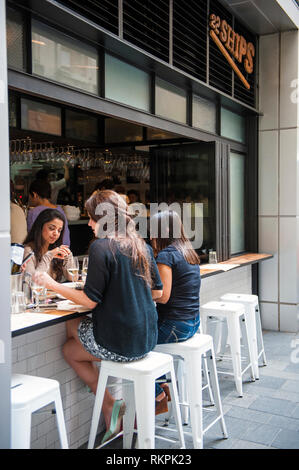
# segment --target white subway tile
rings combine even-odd
[[[298,79],[299,61],[299,53],[298,30],[294,31],[290,31],[281,33],[281,53],[280,76],[280,127],[283,128],[297,127],[299,124],[299,105],[295,98],[295,93],[296,88],[294,86]]]

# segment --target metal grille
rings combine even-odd
[[[7,33],[7,56],[8,66],[14,68],[21,70],[25,70],[25,40],[24,23],[23,18],[21,13],[7,7],[7,19],[6,23]]]
[[[244,61],[240,64],[237,60],[236,63],[241,72],[250,85],[250,90],[247,90],[234,72],[234,97],[239,100],[253,106],[255,105],[255,75],[256,61],[256,57],[254,57],[253,60],[254,65],[253,69],[253,73],[249,74],[246,71],[244,67]],[[255,55],[257,52],[257,44],[256,37],[254,36],[247,30],[235,19],[235,24],[234,28],[236,32],[240,35],[244,36],[248,42],[252,42],[255,48]]]
[[[218,89],[232,96],[232,69],[225,58],[222,54],[219,49],[211,38],[209,38],[209,84]],[[221,18],[226,20],[228,24],[232,25],[232,15],[228,13],[226,9],[216,0],[210,0],[210,9],[209,16],[213,13]]]
[[[98,25],[117,35],[118,35],[118,0],[86,0],[82,1],[78,0],[59,0],[59,4],[60,3],[64,5],[77,12],[83,16],[89,19]]]
[[[123,29],[124,39],[157,57],[167,62],[169,61],[169,0],[123,0]]]
[[[207,2],[199,2],[195,0],[175,0],[173,8],[173,64],[180,69],[201,80],[206,82],[207,56]]]

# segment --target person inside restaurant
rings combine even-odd
[[[152,238],[151,242],[163,287],[163,295],[157,299],[158,323],[158,344],[172,343],[185,341],[194,335],[198,329],[200,323],[199,312],[199,298],[201,282],[200,271],[200,260],[186,235],[179,214],[174,211],[162,211],[153,216],[157,224],[157,238]],[[167,402],[170,396],[167,383],[160,385],[156,383],[156,414],[168,411]]]
[[[11,243],[23,244],[24,241],[27,235],[27,226],[26,217],[24,212],[20,205],[15,202],[14,193],[14,185],[11,179],[10,182],[10,213],[11,235]]]
[[[65,219],[59,211],[55,209],[45,209],[39,214],[34,222],[28,235],[24,243],[25,247],[24,252],[24,260],[32,251],[34,254],[25,265],[24,270],[32,275],[37,271],[45,272],[58,282],[62,282],[68,280],[72,280],[72,275],[68,272],[68,268],[72,266],[72,254],[68,247],[62,244],[65,224]]]
[[[49,182],[51,187],[51,195],[50,200],[53,205],[57,204],[57,202],[59,191],[65,188],[70,177],[69,172],[69,168],[66,162],[63,166],[64,170],[64,174],[63,178],[57,180],[53,180],[49,181],[50,170],[43,169],[38,171],[36,174],[36,179],[41,179],[41,180]]]
[[[56,206],[50,202],[51,194],[51,188],[50,183],[44,180],[40,179],[32,182],[29,189],[29,206],[32,207],[29,211],[27,217],[27,228],[29,233],[35,220],[40,213],[44,210],[49,208],[58,210],[64,218],[64,223],[63,244],[69,246],[70,246],[70,234],[67,220],[64,212],[61,206]]]
[[[97,237],[90,247],[87,278],[83,291],[72,289],[56,282],[46,273],[34,273],[34,281],[62,295],[76,304],[80,304],[92,310],[92,318],[86,317],[73,319],[67,322],[67,340],[63,348],[64,358],[93,393],[96,394],[99,373],[94,361],[109,360],[120,362],[131,362],[142,358],[156,346],[158,318],[154,301],[161,297],[163,288],[152,250],[136,232],[135,225],[128,212],[128,206],[122,197],[113,190],[98,191],[87,200],[85,206],[90,218],[89,225]],[[107,430],[102,441],[104,443],[119,432],[122,418],[125,411],[125,404],[123,400],[116,400],[106,389],[102,408]],[[108,215],[98,215],[102,204],[107,208],[108,203],[113,211]]]

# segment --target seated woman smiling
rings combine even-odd
[[[68,268],[72,260],[72,254],[68,247],[62,244],[65,224],[65,219],[59,211],[54,209],[45,209],[37,217],[24,243],[25,247],[24,254],[24,260],[29,253],[33,252],[34,256],[29,259],[25,266],[25,272],[33,274],[37,271],[46,272],[54,279],[59,282],[66,280],[72,280],[71,276],[68,272]]]

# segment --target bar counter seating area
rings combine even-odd
[[[1,266],[0,379],[3,396],[0,405],[0,449],[76,449],[121,450],[187,450],[194,450],[217,449],[299,449],[298,302],[298,193],[298,137],[286,133],[298,128],[298,102],[296,106],[296,123],[291,121],[294,109],[282,102],[289,93],[289,80],[298,78],[298,28],[279,1],[269,0],[274,10],[253,2],[162,0],[109,0],[80,2],[76,0],[0,0],[0,135],[3,146],[0,203],[3,216],[0,225]],[[253,16],[242,14],[246,4]],[[269,58],[275,55],[275,68]]]

